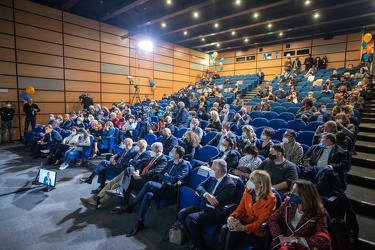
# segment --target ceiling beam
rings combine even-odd
[[[205,7],[214,3],[218,1],[216,0],[211,0],[204,3],[199,4],[188,7],[181,10],[165,16],[155,19],[139,25],[138,24],[137,29],[142,28],[167,19],[172,18],[179,15],[187,13],[200,8]]]
[[[66,11],[67,10],[68,10],[81,1],[82,0],[69,0],[65,2],[61,8],[61,9]]]
[[[123,13],[128,11],[141,5],[148,2],[150,0],[137,0],[131,4],[125,6],[111,13],[100,18],[100,21],[104,22]]]

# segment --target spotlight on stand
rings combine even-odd
[[[139,89],[139,85],[137,84],[138,85],[134,85],[134,87],[137,91]]]
[[[153,51],[153,43],[151,41],[147,40],[145,41],[143,41],[139,42],[138,46],[140,50],[147,51],[145,52],[149,52]]]

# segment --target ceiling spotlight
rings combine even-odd
[[[205,41],[205,38],[203,38],[200,40]]]
[[[253,17],[256,18],[259,16],[258,13],[254,13]]]
[[[236,3],[237,5],[241,4],[241,0],[237,0]]]
[[[149,52],[153,51],[153,43],[151,41],[145,40],[147,41],[143,41],[139,42],[138,47],[142,50]]]
[[[220,47],[220,44],[218,43],[215,45],[218,47]]]
[[[284,34],[281,32],[280,31],[279,36],[282,36]]]
[[[272,24],[268,24],[268,28],[271,28],[272,26]]]
[[[231,34],[234,35],[237,33],[234,31],[233,30]]]
[[[311,3],[309,0],[305,1],[305,4],[308,5]]]
[[[216,23],[213,25],[217,28],[219,25],[220,24]]]
[[[166,23],[164,22],[162,23],[161,24],[162,27],[166,27]]]
[[[244,38],[246,39],[243,41],[248,42],[248,38]]]
[[[314,16],[314,18],[318,18],[319,17],[319,13],[315,13]]]
[[[184,31],[183,34],[186,35],[189,33],[186,31]]]
[[[193,14],[196,19],[199,15],[199,13],[198,12],[194,12],[194,14]]]

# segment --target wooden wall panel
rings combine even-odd
[[[19,63],[18,66],[18,75],[20,76],[24,76],[37,77],[46,78],[63,79],[63,69],[59,68],[55,68],[49,67],[40,66],[28,65]]]
[[[115,55],[103,53],[101,55],[101,61],[104,62],[113,64],[117,64],[122,65],[129,66],[129,57],[127,57]]]
[[[165,63],[163,64],[168,64],[172,65],[173,63],[173,58],[165,56],[157,55],[155,53],[154,57],[154,61],[156,62]]]
[[[129,84],[110,84],[102,83],[102,93],[129,93]]]
[[[112,26],[104,23],[100,23],[100,28],[102,32],[104,32],[119,36],[120,36],[124,35],[128,33],[127,30],[117,27]],[[127,38],[126,40],[128,40]]]
[[[13,21],[13,12],[12,8],[1,5],[0,6],[0,19],[4,19],[6,20]],[[2,4],[4,4],[3,2],[2,0]]]
[[[63,102],[61,103],[41,103],[41,100],[39,100],[35,99],[37,103],[38,100],[38,102],[37,104],[41,111],[40,113],[49,114],[64,114],[65,112],[65,106]]]
[[[100,92],[100,83],[96,82],[88,82],[76,81],[66,80],[65,83],[65,90],[68,91],[73,91],[92,92]]]
[[[34,13],[51,18],[61,20],[62,18],[62,12],[59,10],[50,8],[43,5],[41,5],[25,0],[15,0],[14,3],[16,9],[19,9]]]
[[[15,51],[14,49],[2,48],[0,46],[0,56],[1,54],[0,60],[5,61],[15,62]]]
[[[39,106],[39,104],[43,102],[46,103],[60,103],[64,102],[64,95],[58,93],[61,93],[58,91],[52,91],[38,90],[37,92],[36,90],[32,97],[36,104]],[[42,109],[41,112],[41,113],[45,113]],[[79,98],[75,99],[78,100],[78,99]]]
[[[63,67],[63,57],[43,54],[30,52],[18,50],[17,53],[17,59],[19,63],[24,63],[41,65],[57,67]]]
[[[352,42],[348,42],[347,45],[347,49],[348,51],[353,50],[358,50],[358,52],[361,48],[361,42],[355,41],[350,41]]]
[[[83,49],[75,48],[67,46],[64,46],[64,53],[65,57],[69,57],[74,58],[83,59],[95,61],[100,61],[100,53],[96,51],[94,51]]]
[[[65,45],[70,45],[70,46],[82,48],[91,50],[98,51],[100,50],[100,45],[98,41],[77,37],[69,35],[64,35],[64,41]]]
[[[359,33],[356,33],[348,34],[348,39],[346,40],[351,41],[362,41],[362,34],[358,32]]]
[[[182,67],[188,69],[189,69],[190,63],[187,61],[176,59],[174,59],[174,63],[172,63],[176,66]]]
[[[351,51],[346,53],[346,58],[347,62],[349,60],[357,60],[358,62],[359,58],[360,60],[361,54],[359,50],[357,51]]]
[[[115,45],[111,44],[103,43],[102,41],[101,46],[101,51],[103,52],[107,52],[107,53],[116,55],[121,56],[129,57],[129,48],[122,46]]]
[[[174,74],[185,75],[189,75],[189,69],[175,66],[174,65],[173,70]]]
[[[8,89],[8,92],[0,92],[0,100],[5,101],[9,100],[13,102],[17,102],[17,100],[18,94],[16,89]],[[6,105],[2,105],[3,108]]]
[[[155,48],[154,49],[155,54],[156,54],[168,57],[173,57],[173,50],[158,46]]]
[[[256,68],[256,65],[257,63],[253,61],[248,61],[246,62],[240,63],[236,63],[235,66],[236,71],[239,70],[252,69]]]
[[[129,80],[126,75],[111,74],[102,73],[101,76],[101,80],[102,82],[111,83],[129,84]],[[134,81],[137,79],[133,78]]]
[[[101,41],[107,43],[113,44],[121,46],[129,46],[126,44],[126,40],[129,40],[127,39],[122,40],[120,36],[106,33],[102,32],[101,33]]]
[[[65,58],[65,68],[74,69],[78,69],[90,71],[100,72],[100,64],[99,62],[95,62],[82,60],[69,58]]]
[[[1,20],[0,18],[0,33],[3,33],[13,35],[14,33],[14,29],[13,22],[11,21]],[[1,7],[0,10],[1,12]]]
[[[15,21],[19,23],[21,23],[32,26],[42,28],[49,30],[60,32],[62,32],[62,23],[61,21],[37,15],[22,11],[16,10],[15,11]]]
[[[102,93],[101,96],[102,102],[106,102],[110,103],[117,102],[124,98],[125,94],[119,93],[120,94],[110,93]]]
[[[33,52],[39,52],[54,55],[58,55],[62,56],[63,54],[63,48],[61,45],[48,43],[48,42],[37,41],[30,39],[18,37],[16,38],[17,44],[17,49],[25,50]]]
[[[77,24],[81,26],[96,30],[99,30],[99,22],[86,18],[72,14],[67,12],[63,12],[64,23],[65,22],[71,23],[73,24]]]
[[[131,58],[129,59],[130,65],[130,67],[133,68],[138,68],[138,62],[141,69],[143,68],[152,69],[153,69],[153,67],[154,63],[151,61],[139,60],[133,59],[135,58]],[[138,69],[137,70],[138,72]]]
[[[68,23],[64,23],[64,33],[69,34],[76,36],[87,38],[93,40],[99,40],[99,31],[97,30],[92,29]]]
[[[174,45],[175,54],[174,52],[174,54],[176,58],[176,53],[179,52],[183,53],[188,55],[189,53],[189,49],[178,45]]]
[[[77,80],[95,82],[99,82],[100,80],[100,73],[91,72],[85,71],[73,70],[69,69],[65,69],[65,79],[72,80]]]
[[[190,78],[189,75],[185,75],[175,74],[173,76],[173,80],[178,81],[182,81],[187,83],[190,82]]]
[[[79,96],[83,93],[87,93],[87,91],[81,91],[77,92],[65,92],[65,94],[66,102],[75,103],[79,103],[80,109],[82,109],[82,107],[79,101]],[[94,102],[95,103],[99,102],[100,103],[101,98],[101,94],[100,93],[90,92],[92,98]],[[77,111],[78,109],[74,110]],[[68,109],[67,111],[69,111]]]
[[[4,34],[0,34],[0,46],[3,47],[11,48],[15,48],[14,42],[14,38],[13,36]]]
[[[0,74],[9,75],[16,75],[16,64],[11,62],[4,62],[0,61]]]
[[[16,24],[16,35],[21,37],[32,38],[38,40],[40,40],[55,43],[62,44],[62,34],[59,32],[51,31],[43,29],[33,27],[26,25],[20,24]]]
[[[0,78],[1,88],[17,88],[17,79],[15,75],[12,76],[8,75],[0,75]]]
[[[339,36],[335,36],[331,39],[327,40],[325,40],[322,38],[313,39],[313,46],[326,45],[333,44],[337,43],[346,42],[346,35],[337,35]]]

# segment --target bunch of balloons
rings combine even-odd
[[[156,90],[155,83],[156,82],[154,82],[152,77],[149,77],[149,81],[150,85],[152,91],[155,91]]]
[[[366,47],[368,42],[369,43],[372,39],[372,35],[370,33],[366,33],[366,35],[365,33],[363,37],[362,48],[366,48],[366,51],[367,54],[365,55],[364,54],[364,58],[366,61],[372,52],[372,48],[371,47],[367,47],[367,49]],[[367,55],[367,58],[365,58],[365,56]]]
[[[214,53],[210,55],[212,65],[214,66],[218,66],[217,65],[215,58],[216,59],[218,55],[218,52],[214,51],[216,52],[212,52]],[[220,69],[219,67],[220,71],[223,71],[224,69],[223,65],[225,61],[225,59],[223,58],[221,58],[219,63]]]
[[[26,89],[26,93],[23,93],[22,96],[23,100],[26,101],[30,99],[30,95],[32,95],[36,92],[35,91],[34,87],[30,86],[27,86]]]

